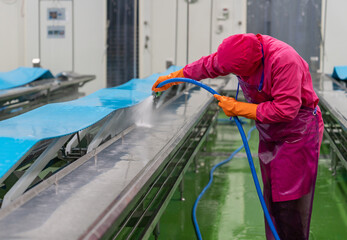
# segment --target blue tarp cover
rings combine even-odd
[[[341,80],[347,80],[347,66],[335,66],[333,70],[332,76],[334,79]]]
[[[31,82],[39,79],[54,78],[54,77],[50,71],[46,69],[38,68],[37,68],[20,67],[16,69],[8,72],[0,72],[0,90],[13,88],[27,84]]]
[[[14,167],[19,160],[38,142],[45,139],[55,138],[77,132],[90,126],[96,123],[117,109],[129,107],[137,104],[149,97],[152,93],[151,87],[160,75],[166,75],[181,68],[181,67],[172,66],[167,71],[160,74],[155,74],[143,79],[133,79],[123,85],[112,88],[107,88],[97,91],[92,94],[82,98],[68,102],[48,104],[39,108],[23,114],[0,122],[0,147],[1,151],[0,158],[0,179],[10,170]]]

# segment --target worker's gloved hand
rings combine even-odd
[[[177,82],[169,83],[159,88],[157,88],[157,85],[162,82],[169,79],[176,78],[184,78],[183,69],[180,70],[175,72],[173,72],[168,75],[164,76],[160,76],[157,80],[152,87],[152,91],[157,92],[164,91],[171,87],[171,86],[179,84],[183,82]]]
[[[256,120],[256,112],[258,104],[256,104],[240,102],[231,97],[223,96],[215,94],[214,93],[214,97],[219,101],[218,105],[222,108],[225,114],[230,117],[238,116],[242,116],[251,119]]]

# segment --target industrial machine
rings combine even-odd
[[[162,213],[175,190],[180,187],[185,172],[199,150],[214,125],[218,108],[212,95],[197,87],[181,84],[170,89],[153,100],[151,86],[159,75],[155,74],[145,79],[134,79],[123,85],[113,88],[103,89],[83,98],[65,103],[52,104],[4,121],[0,123],[1,132],[0,143],[6,150],[0,160],[2,169],[7,168],[6,172],[1,172],[1,192],[3,201],[0,211],[0,238],[45,239],[123,239],[146,238],[156,230],[156,226]],[[215,79],[208,84],[218,91],[226,85],[226,79]],[[35,120],[34,115],[39,116],[38,123],[25,123],[24,119]],[[40,112],[52,115],[46,119],[41,118]],[[37,138],[23,137],[35,132]],[[12,130],[2,131],[9,126],[12,126]],[[165,74],[177,69],[171,67]],[[63,118],[57,117],[63,113]]]
[[[62,72],[55,77],[48,71],[49,75],[44,78],[32,79],[32,81],[25,82],[25,84],[4,89],[0,89],[0,120],[6,119],[23,113],[38,107],[49,103],[67,101],[81,97],[82,95],[78,89],[91,80],[95,79],[95,75],[83,75],[72,72]],[[26,68],[25,70],[36,70],[34,69]],[[26,72],[22,70],[24,77]],[[12,73],[16,71],[15,69]]]

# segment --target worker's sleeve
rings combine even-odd
[[[292,120],[296,117],[298,113],[302,103],[301,98],[301,89],[303,78],[303,72],[299,65],[294,62],[288,63],[279,67],[275,67],[272,72],[272,81],[271,94],[274,100],[261,103],[258,106],[256,115],[258,122],[265,123],[288,122]]]
[[[218,51],[214,53],[209,55],[210,56],[205,56],[200,59],[185,66],[183,71],[184,75],[186,78],[190,78],[198,81],[202,79],[209,78],[215,78],[219,76],[224,76],[229,74],[231,72],[224,72],[222,68],[220,62],[218,58]]]
[[[186,78],[190,78],[195,80],[199,80],[207,78],[215,78],[219,76],[225,76],[232,73],[233,65],[230,61],[230,54],[234,47],[230,38],[224,39],[222,43],[218,47],[217,52],[213,53],[208,56],[205,56],[200,59],[185,66],[183,72]]]

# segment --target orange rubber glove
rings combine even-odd
[[[171,86],[179,84],[183,82],[177,82],[169,83],[163,86],[164,87],[156,88],[156,87],[158,84],[166,80],[174,78],[183,78],[185,77],[183,73],[183,69],[173,72],[168,75],[164,76],[160,76],[157,80],[153,85],[152,87],[152,91],[157,92],[164,91],[171,87]]]
[[[238,116],[242,116],[251,119],[256,120],[256,112],[258,104],[256,104],[240,102],[231,97],[223,96],[215,94],[214,93],[214,97],[219,101],[218,105],[222,108],[225,114],[230,117]]]

